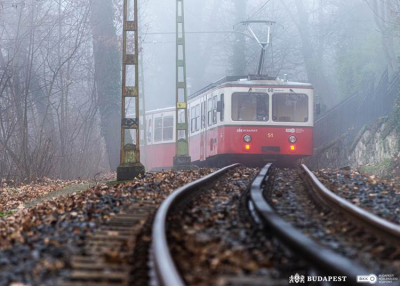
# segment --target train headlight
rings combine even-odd
[[[296,143],[297,141],[297,140],[296,136],[293,135],[289,137],[289,142],[292,143]]]
[[[252,141],[252,137],[249,135],[245,135],[243,138],[246,143],[250,143]]]

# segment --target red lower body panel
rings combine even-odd
[[[159,170],[169,168],[173,165],[173,158],[176,153],[175,143],[168,143],[164,144],[160,144],[143,146],[141,148],[141,161],[145,166],[147,171],[155,170]]]
[[[252,165],[252,161],[257,165],[270,161],[272,162],[292,158],[296,159],[312,155],[313,151],[313,129],[310,127],[299,127],[243,126],[224,126],[216,128],[191,136],[189,140],[189,149],[192,162],[200,163],[210,159],[223,158],[230,162],[232,161]],[[175,153],[175,143],[151,145],[142,148],[145,159],[141,159],[146,166],[147,170],[164,168],[172,166]],[[251,142],[244,142],[244,135],[251,135]],[[296,143],[289,142],[289,136],[296,136]]]

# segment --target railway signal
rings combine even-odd
[[[176,154],[173,160],[174,169],[186,169],[190,168],[191,162],[191,157],[189,156],[188,137],[188,127],[187,94],[186,62],[185,45],[185,35],[184,12],[184,0],[176,0]]]
[[[144,174],[145,170],[144,166],[140,163],[140,139],[139,116],[139,63],[138,25],[138,0],[124,0],[123,17],[123,54],[122,77],[122,86],[121,137],[120,164],[117,170],[117,180],[119,181],[132,179],[140,174]]]

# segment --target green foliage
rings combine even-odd
[[[360,166],[360,171],[371,175],[386,176],[387,176],[390,174],[391,174],[393,167],[393,163],[391,159],[384,159],[380,164],[376,165],[370,165]]]
[[[7,211],[9,212],[0,212],[0,217],[5,217],[9,215],[12,215],[14,213],[11,211]]]
[[[394,106],[390,116],[388,120],[388,123],[382,133],[382,138],[386,138],[394,129],[398,135],[399,133],[400,135],[400,91],[399,89],[399,94],[394,104]],[[400,142],[400,137],[399,139],[399,144]]]

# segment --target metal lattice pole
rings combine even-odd
[[[141,120],[140,121],[140,125],[141,141],[140,146],[147,147],[147,136],[146,138],[147,132],[146,114],[145,99],[145,91],[144,70],[144,66],[143,59],[144,55],[141,47],[139,58],[140,72],[139,76],[140,80],[139,99],[140,111],[139,115]],[[147,166],[147,155],[144,151],[141,155],[142,162],[144,162],[144,165]]]
[[[138,0],[124,0],[123,22],[123,46],[122,85],[122,106],[121,115],[122,119],[121,130],[121,140],[120,165],[117,170],[117,181],[129,180],[145,172],[144,167],[140,162],[140,139],[139,116],[139,62],[138,19]],[[132,2],[134,7],[128,6],[128,1],[132,6]]]
[[[177,0],[176,3],[176,155],[174,158],[174,168],[185,168],[189,167],[191,163],[191,159],[189,155],[188,136],[187,88],[186,71],[186,61],[185,38],[184,9],[184,0]]]

